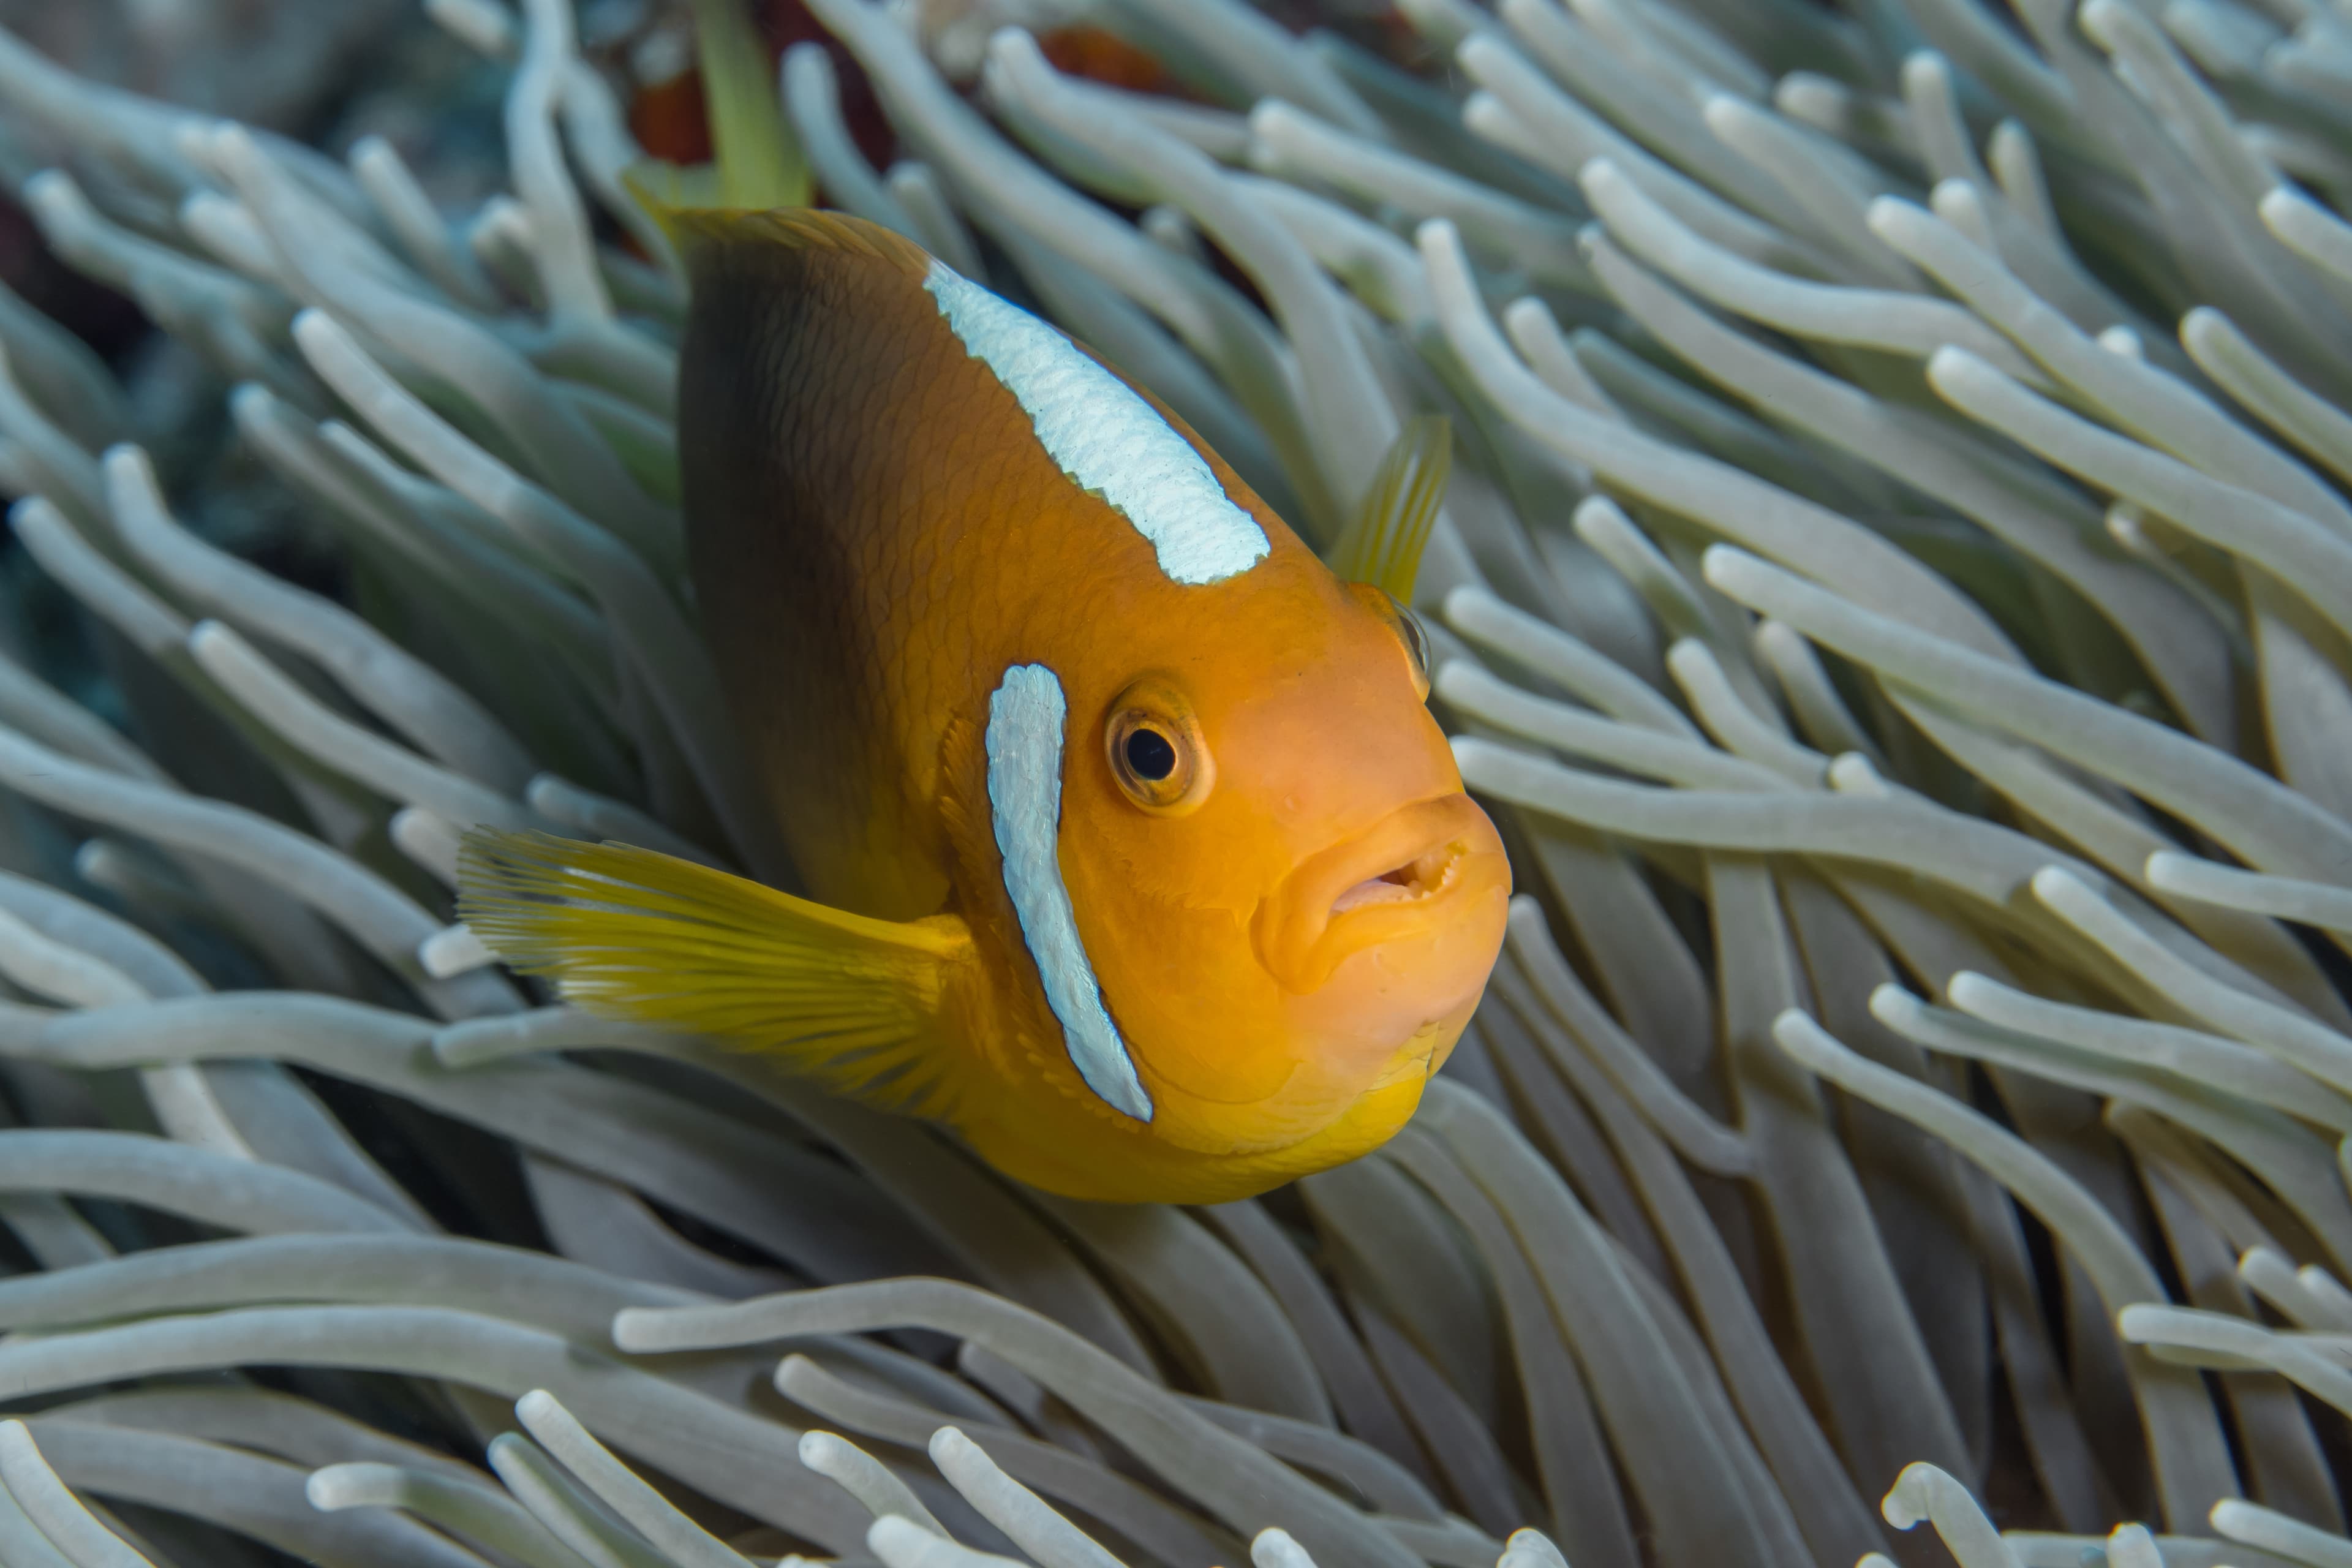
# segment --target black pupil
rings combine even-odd
[[[1154,730],[1142,727],[1130,733],[1125,742],[1125,756],[1129,768],[1139,778],[1155,782],[1166,779],[1174,770],[1177,759],[1174,747],[1168,738]]]
[[[1402,613],[1401,621],[1410,657],[1415,666],[1425,671],[1427,664],[1427,648],[1426,635],[1418,619],[1410,610]]]

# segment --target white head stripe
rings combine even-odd
[[[1003,865],[1003,880],[1054,1015],[1062,1026],[1069,1056],[1087,1086],[1112,1108],[1142,1121],[1150,1121],[1154,1109],[1102,999],[1100,987],[1075,921],[1074,909],[1060,871],[1057,847],[1066,698],[1052,669],[1033,664],[1012,666],[991,698],[985,744],[992,824]]]
[[[924,281],[947,321],[971,354],[983,362],[1029,414],[1038,440],[1065,473],[1084,489],[1099,494],[1151,543],[1164,575],[1181,584],[1206,584],[1245,572],[1271,551],[1265,531],[1226,494],[1204,458],[1141,397],[1046,324],[934,260]]]

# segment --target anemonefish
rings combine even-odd
[[[1421,632],[1389,592],[1338,577],[1177,417],[1069,338],[879,226],[824,212],[790,210],[674,215],[692,290],[679,386],[680,452],[693,594],[726,692],[809,900],[641,848],[478,831],[467,843],[459,913],[491,950],[589,1011],[724,1037],[866,1102],[940,1121],[1001,1173],[1086,1200],[1219,1203],[1360,1156],[1402,1126],[1475,1007],[1503,938],[1512,879],[1496,831],[1467,794],[1432,714]]]

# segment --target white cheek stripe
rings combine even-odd
[[[971,356],[983,361],[1028,413],[1040,443],[1079,487],[1099,494],[1148,540],[1165,576],[1181,584],[1207,584],[1245,572],[1270,552],[1266,534],[1255,520],[1231,500],[1201,454],[1138,395],[1044,322],[934,261],[924,281],[946,320]]]
[[[992,824],[1003,865],[1003,880],[1054,1015],[1062,1026],[1069,1056],[1087,1086],[1109,1106],[1142,1121],[1152,1120],[1153,1102],[1140,1083],[1124,1041],[1104,1005],[1099,984],[1076,924],[1072,903],[1059,868],[1057,848],[1066,697],[1052,669],[1033,664],[1011,667],[991,698],[985,744]]]

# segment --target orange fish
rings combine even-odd
[[[1087,1200],[1213,1203],[1251,1194],[1374,1149],[1404,1124],[1476,1005],[1503,937],[1511,877],[1495,828],[1464,791],[1446,741],[1428,712],[1424,645],[1414,618],[1379,585],[1342,582],[1179,419],[1061,333],[872,224],[806,210],[673,215],[693,294],[680,374],[679,428],[691,566],[701,624],[810,900],[640,848],[478,831],[467,843],[460,914],[491,949],[589,1011],[724,1037],[864,1101],[943,1122],[1003,1173]],[[1404,530],[1425,526],[1434,498],[1385,489]]]

